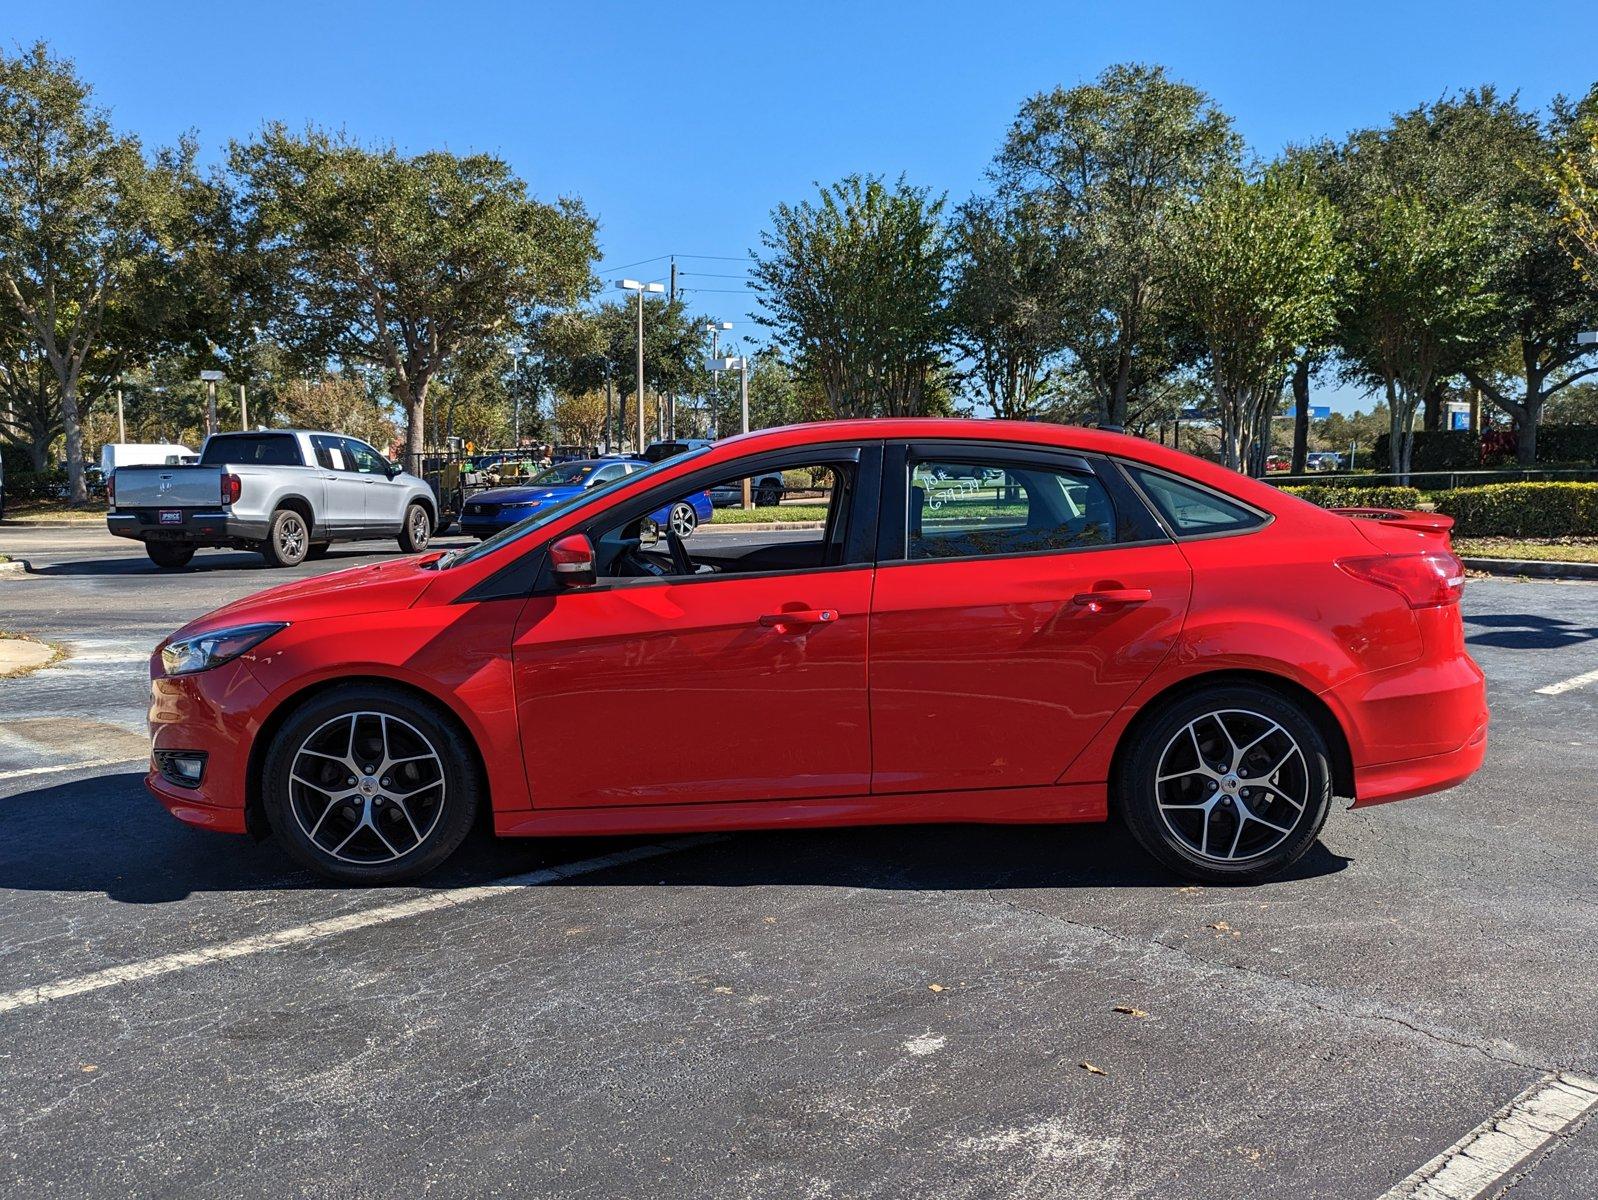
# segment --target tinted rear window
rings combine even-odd
[[[200,461],[202,465],[223,465],[229,463],[243,463],[263,465],[303,465],[296,439],[291,435],[266,435],[243,434],[212,438],[207,441]]]
[[[1262,515],[1199,485],[1179,480],[1171,476],[1129,465],[1129,470],[1148,497],[1178,536],[1236,532],[1258,527],[1266,521]]]

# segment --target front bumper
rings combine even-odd
[[[258,726],[256,717],[267,695],[243,662],[236,660],[207,671],[176,677],[160,675],[158,663],[151,684],[150,722],[152,745],[152,766],[145,785],[175,817],[190,824],[225,832],[245,833],[249,751]],[[190,788],[171,782],[154,768],[153,753],[160,750],[205,751],[208,757],[200,785]]]
[[[144,542],[165,541],[196,545],[228,546],[240,541],[253,542],[266,540],[268,529],[266,521],[249,519],[221,510],[136,508],[115,510],[107,514],[107,528],[112,534]],[[181,519],[176,522],[161,522],[161,511],[177,512]]]

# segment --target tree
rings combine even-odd
[[[1095,392],[1097,422],[1118,428],[1126,424],[1129,398],[1154,375],[1139,357],[1163,352],[1161,279],[1172,207],[1191,197],[1218,165],[1236,159],[1241,145],[1228,119],[1201,90],[1169,79],[1160,67],[1117,65],[1108,69],[1092,84],[1035,95],[1024,104],[991,170],[1003,193],[1023,198],[1038,211],[1066,266],[1066,343]]]
[[[1237,169],[1220,168],[1197,198],[1173,210],[1171,264],[1163,279],[1174,313],[1194,327],[1202,341],[1220,427],[1221,461],[1232,469],[1260,472],[1268,449],[1270,424],[1289,369],[1302,348],[1322,338],[1335,322],[1340,251],[1336,240],[1337,217],[1332,205],[1296,180],[1288,169],[1267,170],[1253,180]]]
[[[948,304],[954,343],[973,364],[970,373],[979,386],[981,399],[997,418],[1023,419],[1033,416],[1049,377],[1047,365],[1065,346],[1064,271],[1058,244],[1044,229],[1030,206],[1006,199],[973,199],[958,209],[951,230],[954,275]]]
[[[259,270],[257,290],[272,326],[286,343],[353,363],[371,363],[387,373],[392,394],[406,416],[406,455],[414,470],[424,449],[424,418],[429,386],[466,342],[495,339],[532,308],[573,303],[590,289],[596,226],[579,201],[564,197],[551,206],[528,198],[525,184],[498,157],[434,151],[407,157],[392,147],[371,149],[313,128],[300,137],[272,124],[251,144],[234,146],[230,160],[243,186],[241,202]]]
[[[950,247],[940,218],[946,201],[900,180],[890,188],[880,177],[852,175],[820,191],[816,200],[775,207],[752,272],[756,288],[771,315],[756,319],[774,331],[776,345],[821,386],[835,416],[925,414],[944,370],[949,328],[945,296]]]
[[[558,396],[555,402],[553,421],[555,436],[560,443],[583,446],[597,446],[607,440],[606,422],[608,411],[606,397],[602,391],[588,391],[582,393]]]
[[[183,303],[189,273],[184,251],[191,241],[195,198],[205,190],[194,168],[195,148],[187,142],[147,163],[137,140],[115,134],[104,111],[90,105],[90,90],[67,61],[51,58],[43,42],[14,58],[0,56],[0,318],[18,322],[48,369],[64,436],[70,500],[84,501],[82,418],[85,404],[104,391],[128,361],[186,334]]]
[[[1552,161],[1544,165],[1544,180],[1554,191],[1562,235],[1574,265],[1592,282],[1598,283],[1598,84],[1574,107],[1561,101],[1556,104],[1556,128],[1559,135],[1559,145]]]

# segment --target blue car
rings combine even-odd
[[[459,519],[464,533],[483,538],[538,512],[542,508],[568,499],[579,493],[652,468],[654,464],[635,458],[613,456],[565,462],[548,468],[523,485],[497,487],[469,496]],[[701,522],[712,520],[713,508],[708,492],[700,492],[650,514],[663,531],[669,529],[681,537],[689,537]]]

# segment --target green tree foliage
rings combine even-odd
[[[760,320],[774,331],[777,347],[821,386],[834,416],[917,415],[927,412],[944,381],[949,326],[945,297],[950,251],[941,218],[945,201],[902,180],[890,187],[878,176],[852,175],[820,191],[817,200],[776,206],[753,271],[757,290],[772,315]]]
[[[1269,444],[1269,431],[1289,368],[1303,348],[1325,336],[1335,325],[1341,252],[1337,239],[1337,215],[1331,204],[1300,182],[1290,168],[1277,167],[1252,178],[1233,168],[1218,169],[1197,197],[1174,208],[1168,269],[1163,279],[1174,320],[1189,322],[1201,341],[1220,426],[1220,460],[1230,468],[1260,473]]]
[[[406,455],[414,465],[423,451],[425,406],[430,385],[465,343],[501,338],[521,315],[538,306],[573,303],[589,289],[595,252],[595,224],[578,201],[564,197],[551,206],[529,198],[525,184],[497,157],[436,151],[405,157],[392,147],[371,149],[314,128],[296,136],[281,125],[269,125],[254,143],[233,146],[232,165],[242,184],[241,202],[255,268],[256,297],[273,330],[287,345],[385,370],[395,400],[406,415]]]
[[[188,142],[147,161],[137,140],[116,134],[69,62],[53,58],[41,42],[15,57],[0,56],[0,318],[26,330],[27,345],[7,338],[5,371],[26,376],[44,361],[60,419],[33,425],[27,436],[53,437],[55,428],[64,433],[69,494],[76,503],[85,500],[83,407],[106,389],[127,363],[194,335],[190,298],[194,293],[193,231],[196,212],[215,199],[194,168],[195,147]]]
[[[1094,83],[1035,95],[1022,106],[991,171],[1002,192],[1024,200],[1056,242],[1065,269],[1065,342],[1094,389],[1097,422],[1117,427],[1127,424],[1129,400],[1182,356],[1162,324],[1164,306],[1161,290],[1172,209],[1192,197],[1219,165],[1236,159],[1241,145],[1228,119],[1201,90],[1168,78],[1161,67],[1119,65],[1107,69]]]
[[[1562,238],[1576,268],[1592,283],[1598,284],[1598,84],[1579,105],[1569,106],[1561,102],[1556,108],[1555,121],[1558,143],[1554,157],[1544,167],[1544,180],[1554,191]]]
[[[1065,271],[1060,242],[1043,227],[1034,207],[1010,198],[970,200],[957,211],[950,233],[953,256],[953,279],[948,303],[953,340],[972,365],[968,375],[975,381],[979,398],[997,418],[1026,419],[1035,415],[1050,377],[1048,364],[1066,345]]]

